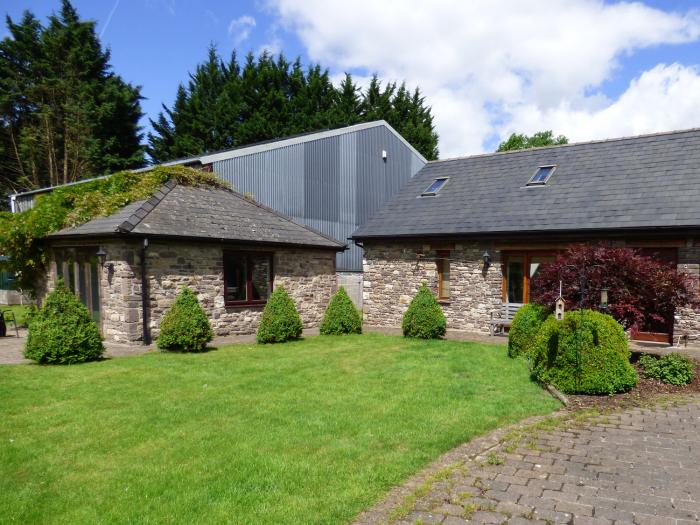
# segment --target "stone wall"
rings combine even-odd
[[[700,339],[700,308],[683,307],[677,310],[675,315],[674,332],[674,340],[685,335],[695,340]],[[688,242],[685,247],[679,248],[678,257],[678,270],[691,276],[697,290],[699,285],[700,269],[700,246],[696,246],[695,243]]]
[[[149,278],[150,316],[149,323],[153,338],[157,337],[159,321],[183,286],[187,285],[196,293],[211,322],[215,334],[220,335],[255,333],[264,306],[246,307],[226,307],[224,299],[223,261],[223,248],[219,245],[202,245],[153,243],[147,250],[147,271]],[[314,327],[319,325],[326,307],[336,288],[335,253],[327,250],[279,249],[274,252],[273,261],[274,287],[283,285],[295,302],[305,327]],[[245,248],[246,251],[270,252],[256,248]],[[227,249],[244,249],[240,247],[227,247]]]
[[[437,295],[437,252],[445,246],[417,243],[371,243],[365,242],[363,308],[366,324],[377,326],[400,326],[403,315],[422,283],[426,283]],[[450,247],[450,300],[440,301],[447,320],[448,328],[478,332],[489,332],[491,312],[499,312],[502,304],[501,289],[501,268],[499,255],[490,244],[479,243],[456,243]],[[488,268],[484,269],[482,255],[487,248],[494,258]]]
[[[437,279],[436,252],[442,246],[413,242],[377,243],[365,242],[363,309],[367,325],[400,327],[403,314],[423,281],[437,294]],[[487,243],[456,243],[451,251],[450,272],[451,300],[440,302],[448,323],[448,328],[462,330],[485,332],[489,331],[491,312],[499,316],[502,299],[502,285],[500,253]],[[683,307],[677,310],[674,331],[675,338],[687,333],[692,339],[700,339],[700,308]],[[690,274],[697,284],[700,278],[700,244],[689,241],[683,246],[678,248],[678,270]],[[492,263],[486,272],[483,271],[482,253],[487,249],[493,257]],[[626,242],[620,241],[617,245],[624,246]]]
[[[244,307],[227,307],[224,302],[223,245],[213,244],[152,243],[146,251],[149,305],[148,323],[153,340],[157,337],[160,320],[183,286],[187,285],[196,293],[211,322],[214,332],[218,335],[255,333],[264,306]],[[100,244],[108,254],[101,277],[102,330],[106,339],[118,342],[134,342],[142,339],[141,260],[141,244],[135,242],[107,241]],[[328,250],[276,249],[273,256],[274,287],[283,285],[295,302],[305,327],[318,326],[331,296],[336,291],[335,252]],[[262,251],[270,254],[274,251],[240,246],[226,246],[228,250]],[[55,281],[55,267],[53,264],[48,283],[51,290]]]

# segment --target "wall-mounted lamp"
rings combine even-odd
[[[114,269],[113,263],[109,263],[105,264],[106,263],[107,253],[101,245],[96,254],[101,267],[107,267],[108,272],[112,273]]]
[[[600,307],[603,311],[608,309],[608,293],[609,289],[605,287],[602,287],[600,293]]]
[[[489,267],[491,262],[491,255],[487,250],[483,253],[482,257],[485,269]]]

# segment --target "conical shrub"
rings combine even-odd
[[[425,339],[438,338],[444,336],[446,329],[446,319],[435,297],[428,287],[424,284],[413,299],[403,317],[402,326],[404,336]]]
[[[24,353],[25,357],[43,364],[75,364],[100,358],[104,351],[99,327],[91,317],[90,312],[64,285],[59,279],[55,290],[47,295],[41,308],[33,315],[28,328],[28,336]]]
[[[200,352],[204,350],[208,342],[212,340],[213,334],[209,321],[195,294],[188,287],[184,287],[160,322],[160,332],[156,342],[158,348],[171,351],[190,352]]]
[[[325,312],[320,328],[320,333],[324,335],[339,335],[356,333],[358,334],[362,332],[362,318],[360,313],[354,305],[347,293],[342,285],[333,296]]]
[[[277,343],[300,338],[303,327],[301,319],[293,301],[284,288],[281,286],[276,288],[270,296],[263,311],[256,337],[258,343]]]

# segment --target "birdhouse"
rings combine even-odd
[[[560,321],[563,320],[565,309],[565,302],[563,298],[564,297],[559,296],[555,303],[555,316],[556,320]]]

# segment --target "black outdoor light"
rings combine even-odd
[[[487,249],[483,254],[482,257],[484,263],[484,267],[487,268],[490,264],[491,260],[491,256]]]
[[[107,254],[103,247],[101,245],[96,254],[95,254],[101,267],[105,267],[106,257],[107,259]],[[114,267],[113,263],[107,263],[106,267],[110,273],[114,271]]]
[[[97,252],[96,255],[101,266],[104,266],[106,261],[107,254],[104,249],[103,247],[100,247]]]

